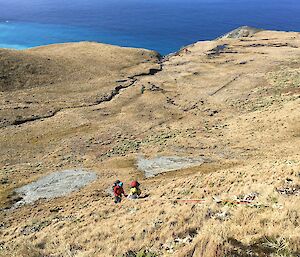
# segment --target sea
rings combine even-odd
[[[0,48],[24,49],[48,44],[84,41],[93,41],[129,47],[145,48],[155,50],[164,55],[178,50],[184,46],[198,41],[211,40],[236,28],[245,25],[266,29],[290,31],[300,31],[300,0],[0,0]]]

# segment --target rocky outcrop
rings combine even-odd
[[[262,29],[255,28],[247,26],[242,26],[228,33],[227,33],[219,38],[219,39],[221,38],[225,39],[226,38],[237,38],[250,37],[256,33],[262,31]]]

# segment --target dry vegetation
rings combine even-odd
[[[300,256],[300,84],[300,33],[261,31],[249,37],[235,38],[223,38],[213,41],[196,43],[165,59],[160,63],[158,55],[148,50],[129,49],[91,43],[57,45],[18,52],[1,50],[0,84],[1,88],[0,173],[0,198],[2,210],[0,214],[0,256],[33,257],[151,256],[204,257],[225,256],[230,257]],[[66,197],[43,201],[14,210],[4,210],[16,200],[13,189],[54,171],[79,167],[94,170],[98,175],[98,180],[81,190]],[[150,157],[158,155],[203,156],[211,161],[201,166],[168,173],[146,180],[134,165],[138,154]],[[124,200],[120,205],[115,205],[106,190],[117,177],[127,183],[136,178],[141,181],[143,192],[151,196],[137,201]],[[238,200],[252,193],[257,193],[251,204],[243,204]],[[203,199],[203,201],[184,201],[187,199]]]

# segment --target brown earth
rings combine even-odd
[[[292,32],[258,31],[246,33],[244,27],[244,31],[212,41],[198,42],[162,59],[157,53],[147,50],[123,48],[94,43],[61,44],[20,51],[0,50],[0,100],[1,106],[0,153],[0,197],[2,209],[0,213],[0,256],[147,256],[141,252],[148,251],[157,256],[300,256],[300,188],[300,123],[300,33]],[[18,198],[13,193],[13,189],[52,172],[71,168],[83,168],[96,171],[99,179],[81,190],[66,197],[43,201],[14,210],[5,210]],[[135,165],[136,158],[142,155],[147,157],[162,156],[204,157],[211,161],[198,167],[166,173],[146,180]],[[114,204],[106,189],[118,178],[127,183],[135,178],[141,182],[143,193],[150,194],[148,198],[132,201],[126,199],[119,205]],[[258,194],[250,205],[235,200],[234,196],[246,195],[253,192]],[[205,201],[185,201],[189,199],[204,199]]]

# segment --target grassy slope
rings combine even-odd
[[[149,249],[160,256],[295,256],[300,252],[299,207],[299,195],[284,196],[275,191],[277,187],[296,187],[299,183],[300,158],[299,154],[300,136],[299,97],[300,49],[299,33],[288,33],[262,31],[249,38],[237,39],[220,39],[216,41],[196,43],[164,62],[162,71],[152,76],[140,76],[133,85],[125,89],[111,101],[88,107],[65,109],[53,117],[16,126],[8,126],[1,129],[1,146],[2,178],[9,181],[3,186],[5,190],[33,180],[46,173],[72,167],[84,167],[95,170],[99,175],[99,180],[84,189],[67,197],[23,207],[19,211],[1,213],[3,224],[0,230],[3,248],[0,252],[3,256],[77,256],[117,256],[131,250]],[[190,169],[170,173],[151,179],[144,179],[135,167],[134,160],[139,153],[148,156],[162,155],[203,156],[210,159],[211,163]],[[150,198],[136,202],[124,201],[116,207],[105,191],[117,177],[127,182],[137,177],[141,182],[143,191],[150,194]],[[108,70],[116,68],[116,75],[109,75],[107,85],[132,73],[136,74],[145,72],[151,67],[156,67],[157,60],[152,53],[139,50],[129,50],[128,56],[137,56],[132,63],[126,63],[125,71],[118,72],[124,58],[118,58],[114,64],[108,66]],[[214,195],[231,201],[235,195],[245,194],[258,191],[257,207],[217,204],[211,199]],[[76,48],[80,58],[74,56],[67,58],[83,74],[94,68],[94,61],[86,57],[86,45],[70,45],[66,48]],[[65,51],[60,45],[28,51],[41,57],[48,53],[63,59]],[[2,93],[3,100],[9,96],[11,102],[20,104],[19,96],[27,90]],[[113,59],[108,55],[93,53],[93,57],[104,63]],[[97,81],[101,91],[102,76],[98,71],[92,74],[92,81]],[[87,101],[80,88],[74,97],[84,105]],[[206,199],[202,204],[177,201],[175,199]],[[192,243],[174,243],[174,239],[192,237]],[[210,50],[227,43],[227,48],[218,53]],[[125,49],[113,48],[117,57]],[[108,47],[91,45],[88,51],[93,51],[94,47]],[[38,91],[42,98],[48,91]],[[61,97],[55,89],[53,97]],[[65,99],[70,99],[70,95],[66,93]],[[130,69],[130,64],[138,70]],[[67,79],[63,86],[68,87]]]

